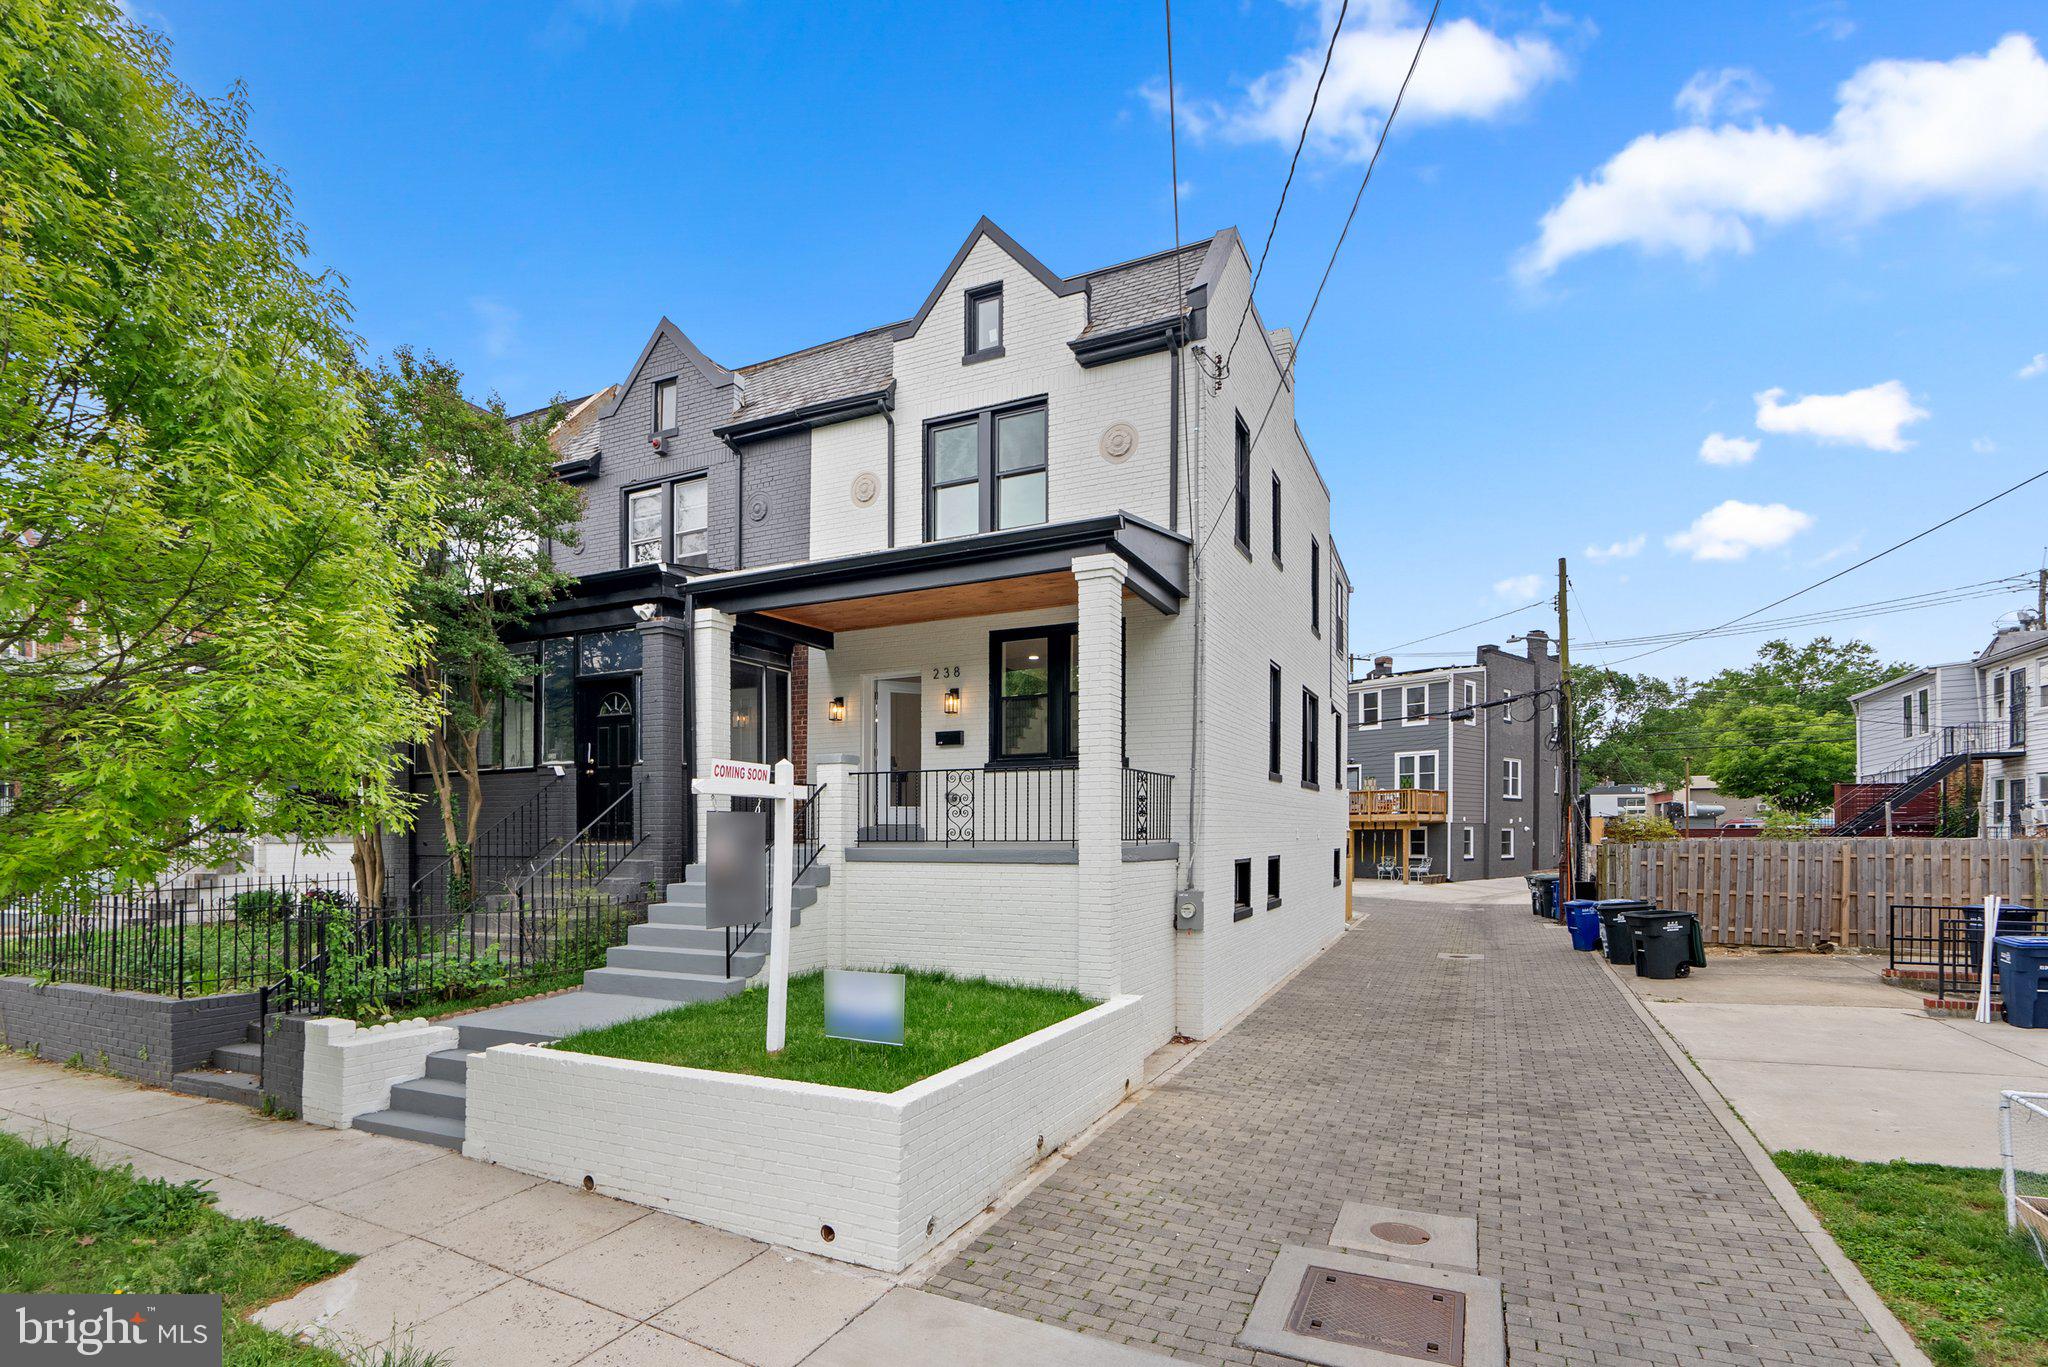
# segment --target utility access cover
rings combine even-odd
[[[1466,1297],[1461,1292],[1313,1265],[1307,1269],[1287,1324],[1294,1333],[1425,1362],[1463,1365],[1463,1327]]]

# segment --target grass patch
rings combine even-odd
[[[0,1132],[0,1291],[13,1294],[114,1292],[220,1294],[224,1312],[224,1362],[231,1367],[340,1367],[341,1357],[247,1322],[244,1315],[348,1267],[355,1258],[324,1249],[273,1225],[226,1217],[212,1208],[213,1195],[200,1187],[139,1177],[129,1167],[101,1168],[63,1145],[34,1145]]]
[[[2048,1367],[2048,1275],[2025,1238],[2007,1233],[1998,1171],[1906,1163],[1864,1163],[1802,1151],[1776,1154],[1774,1159],[1871,1284],[1939,1367]]]
[[[825,1038],[822,973],[793,976],[789,984],[786,1049],[771,1059],[764,1047],[768,992],[760,987],[720,1001],[700,1003],[564,1038],[555,1047],[566,1051],[824,1084],[889,1093],[1097,1005],[1075,991],[1007,985],[931,972],[905,971],[905,1045],[898,1047]]]
[[[430,1019],[479,1010],[580,985],[584,970],[578,969],[573,972],[518,979],[499,986],[483,989],[469,994],[359,1011],[355,1018],[362,1024],[376,1024],[395,1020]]]

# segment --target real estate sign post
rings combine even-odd
[[[809,794],[806,786],[795,783],[793,765],[785,758],[772,767],[743,761],[712,759],[708,776],[694,780],[692,789],[699,794],[761,798],[772,802],[770,894],[769,996],[765,1046],[769,1054],[779,1053],[785,1045],[788,984],[788,960],[792,894],[793,852],[791,847],[795,803]]]

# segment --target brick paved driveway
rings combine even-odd
[[[1481,1272],[1503,1282],[1511,1362],[1529,1364],[1886,1363],[1893,1359],[1781,1210],[1724,1130],[1590,956],[1570,953],[1562,932],[1516,908],[1363,901],[1369,917],[1263,1006],[1129,1111],[937,1274],[926,1289],[1211,1362],[1283,1361],[1233,1345],[1281,1243],[1325,1244],[1345,1199],[1477,1217]]]

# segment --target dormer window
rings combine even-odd
[[[967,328],[965,360],[970,362],[1004,355],[1003,337],[1002,287],[998,284],[970,290],[966,297],[966,324]]]
[[[671,433],[677,430],[677,379],[672,377],[655,382],[653,389],[653,430],[655,434]]]

